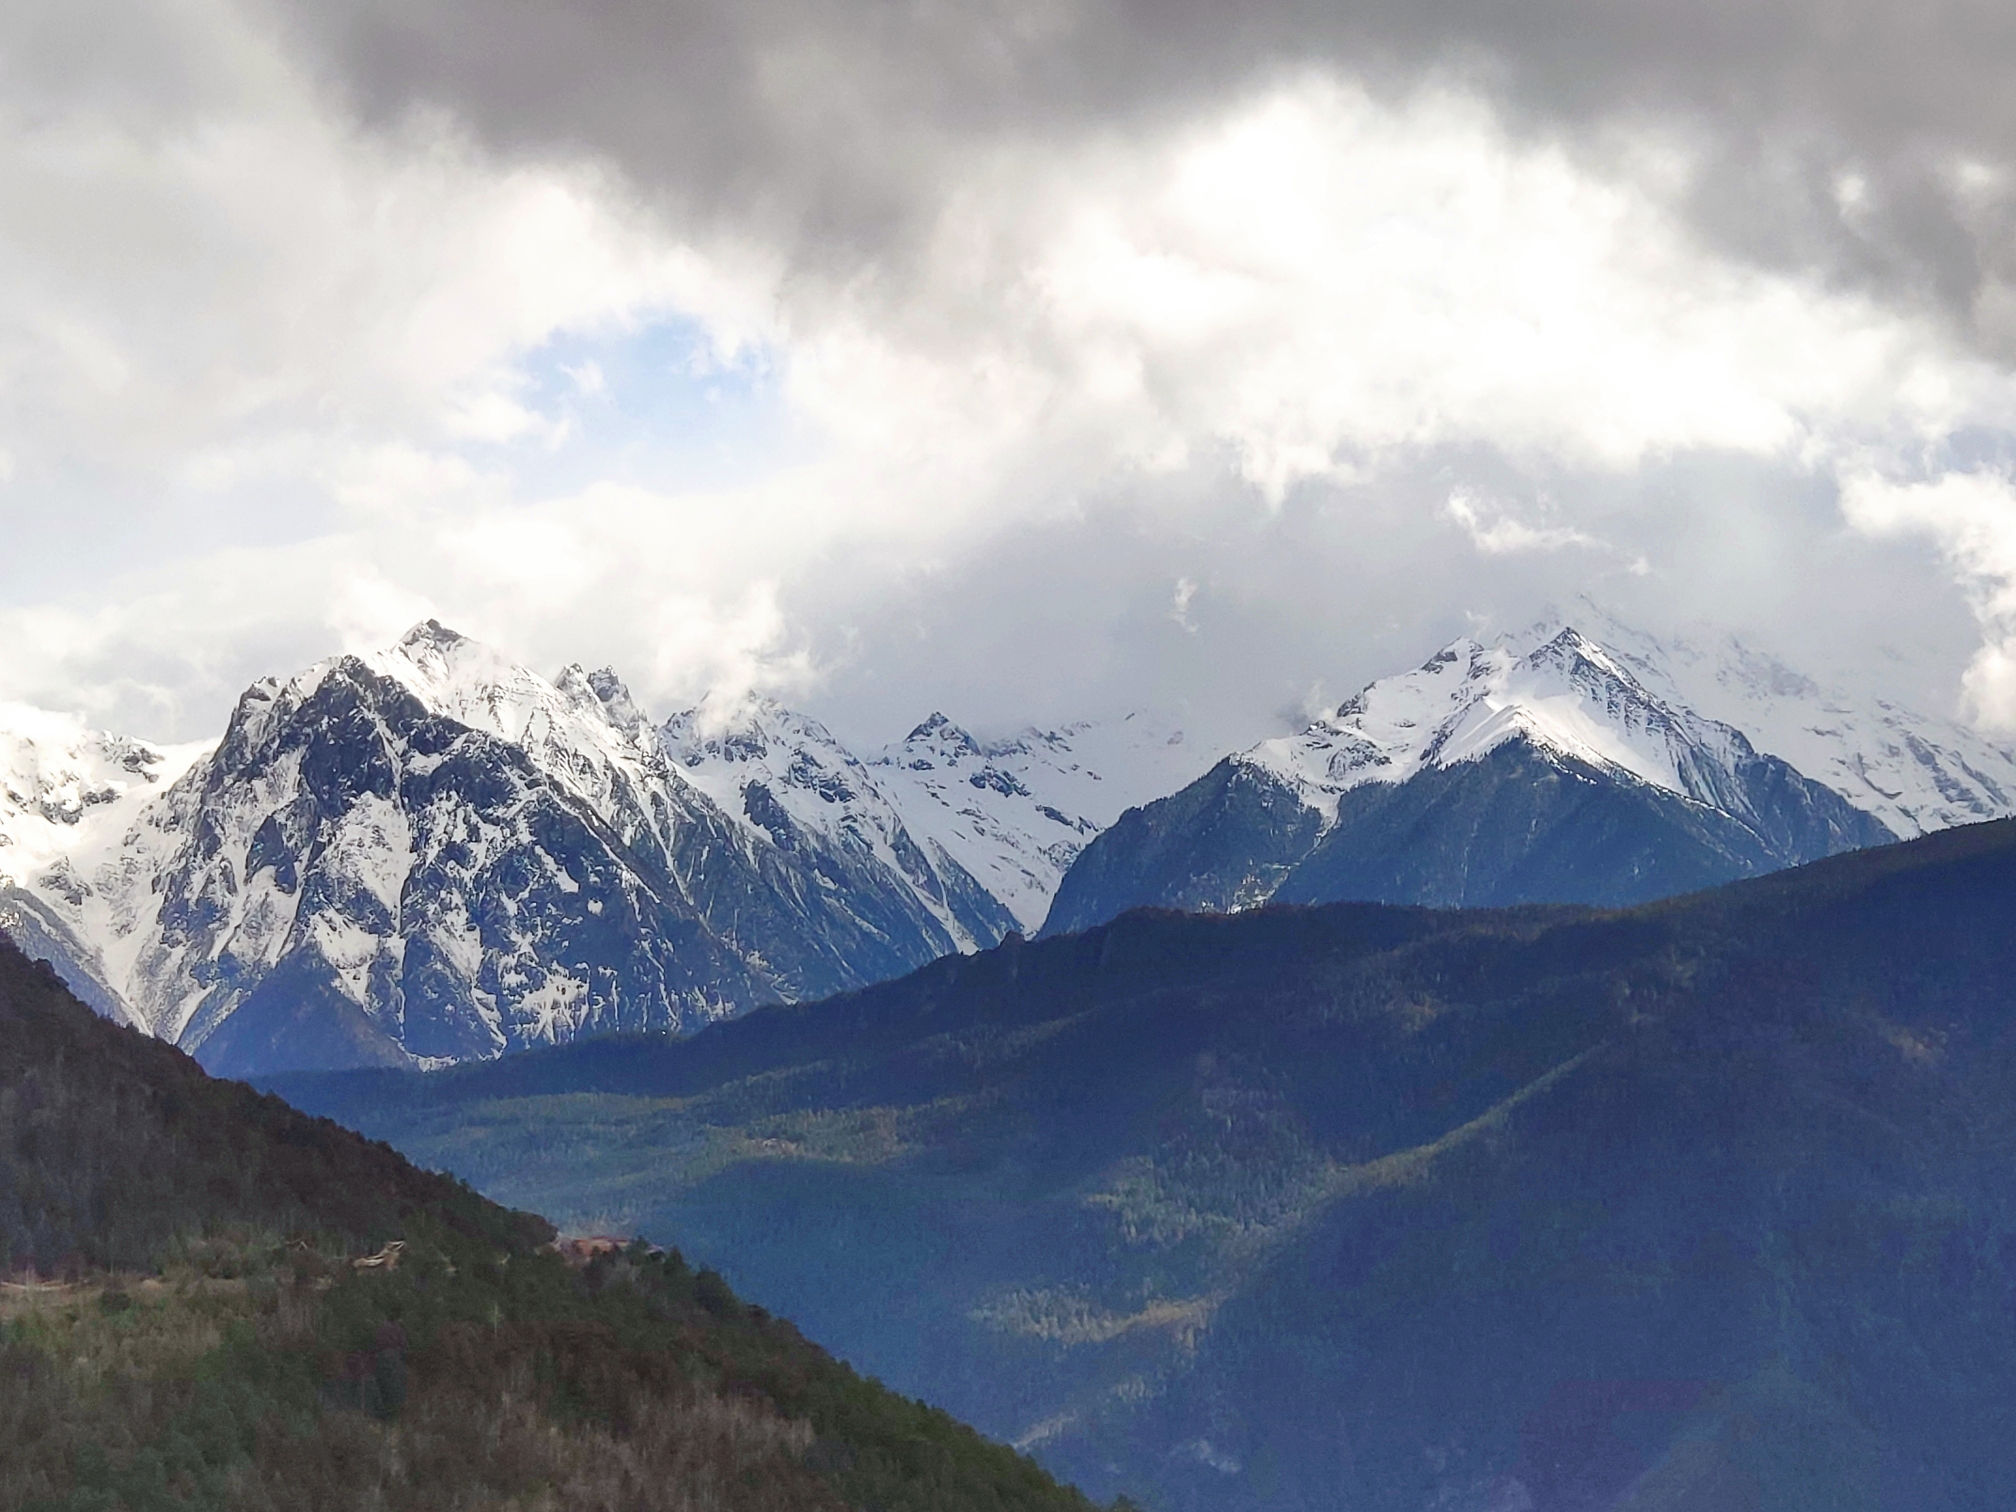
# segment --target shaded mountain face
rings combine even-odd
[[[525,748],[432,711],[402,683],[347,657],[287,686],[260,686],[247,695],[202,779],[175,792],[163,816],[180,838],[152,887],[157,910],[129,981],[133,1004],[158,1031],[228,1074],[278,1066],[479,1058],[532,1043],[621,1028],[670,1028],[778,993],[775,984],[714,933],[653,848],[654,827],[720,822],[703,810],[673,811],[616,762],[563,784],[541,771]],[[607,819],[582,794],[599,786]]]
[[[817,722],[761,697],[717,707],[710,700],[667,721],[663,736],[683,778],[740,821],[753,843],[790,855],[818,885],[808,895],[813,906],[830,909],[838,926],[855,925],[838,953],[860,980],[884,979],[916,963],[897,943],[921,938],[932,956],[994,944],[1015,924],[1013,916],[936,841],[918,842],[872,772]]]
[[[1463,640],[1411,673],[1375,683],[1298,736],[1264,743],[1225,761],[1179,794],[1129,813],[1085,848],[1061,883],[1044,928],[1052,933],[1083,929],[1142,905],[1227,911],[1268,901],[1367,900],[1452,906],[1552,902],[1628,904],[1759,873],[1894,838],[1881,821],[1777,757],[1759,753],[1741,732],[1653,694],[1622,659],[1570,628],[1487,645]]]
[[[623,1213],[725,1267],[747,1293],[800,1317],[866,1368],[1017,1440],[1100,1494],[1120,1489],[1165,1508],[1489,1509],[1974,1508],[2016,1501],[2016,931],[2016,825],[1998,822],[1868,851],[1620,914],[1561,908],[1466,914],[1348,904],[1209,917],[1138,912],[1087,934],[1002,947],[824,1004],[766,1010],[676,1044],[590,1043],[424,1078],[369,1073],[286,1085],[286,1095],[460,1172],[494,1195],[569,1211]]]

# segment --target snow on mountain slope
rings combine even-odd
[[[1825,687],[1727,632],[1700,626],[1670,637],[1656,637],[1626,624],[1609,611],[1585,600],[1575,610],[1649,689],[1744,731],[1756,748],[1778,756],[1884,822],[1900,838],[2016,813],[2016,751],[1953,721],[1917,713],[1887,699]]]
[[[0,883],[19,883],[66,859],[74,866],[89,866],[120,838],[138,810],[210,751],[213,741],[165,747],[87,728],[79,717],[0,702]]]
[[[957,861],[1013,914],[1021,930],[1032,933],[1041,925],[1064,872],[1085,844],[1127,809],[1175,791],[1207,768],[1216,756],[1187,745],[1182,731],[1158,716],[1139,712],[1112,721],[1075,723],[1056,730],[1030,729],[1004,740],[983,742],[936,712],[870,763],[872,773],[900,810],[912,833]]]
[[[219,750],[148,809],[75,907],[86,920],[96,906],[123,993],[153,1032],[191,1049],[214,1068],[242,1075],[294,1067],[456,1061],[617,1028],[679,1028],[782,995],[770,977],[710,929],[674,882],[614,831],[649,827],[634,815],[598,813],[512,742],[448,716],[417,697],[397,662],[441,639],[439,627],[424,627],[387,658],[337,657],[289,680],[258,682],[242,697]],[[592,719],[568,717],[555,739],[581,769],[598,741]],[[513,679],[491,703],[530,689],[543,717],[558,712],[555,692]]]
[[[836,889],[902,912],[920,908],[924,917],[909,922],[914,930],[933,920],[942,932],[939,953],[992,946],[1015,922],[999,903],[943,848],[928,841],[920,845],[874,775],[821,724],[763,697],[724,703],[709,700],[666,721],[662,734],[684,777],[740,822],[758,843],[802,853]]]
[[[78,717],[8,703],[0,706],[0,924],[31,954],[51,962],[100,1013],[131,1023],[139,1019],[116,984],[123,962],[105,956],[106,910],[86,878],[101,871],[146,808],[213,748],[208,742],[163,747],[87,728]]]
[[[618,1028],[682,1029],[766,1002],[824,997],[999,938],[1015,919],[942,851],[917,843],[865,769],[815,723],[770,706],[654,727],[613,672],[569,667],[551,682],[430,620],[384,651],[327,659],[289,678],[261,680],[242,696],[220,745],[175,782],[114,781],[97,767],[150,771],[168,760],[112,746],[62,768],[10,746],[9,829],[35,836],[34,872],[0,898],[16,928],[123,1014],[236,1075],[303,1066],[456,1061]],[[46,843],[46,832],[76,815],[91,815],[93,845]]]
[[[1513,896],[1540,841],[1505,828],[1542,787],[1555,878],[1582,864],[1630,873],[1589,896],[1637,896],[1665,846],[1687,850],[1710,881],[1882,839],[1878,820],[1900,834],[2016,811],[2016,755],[1956,725],[1827,691],[1724,635],[1651,638],[1584,604],[1573,627],[1556,618],[1488,643],[1460,639],[1415,670],[1375,681],[1327,718],[1214,763],[1167,720],[1143,714],[984,742],[937,713],[872,760],[859,760],[819,723],[764,700],[702,705],[654,725],[613,672],[570,667],[550,681],[430,620],[384,651],[335,658],[247,690],[220,745],[159,749],[38,711],[0,706],[0,923],[53,961],[96,1003],[240,1072],[288,1065],[451,1061],[618,1027],[683,1028],[766,1001],[814,999],[1045,924],[1064,879],[1099,848],[1069,913],[1083,922],[1141,901],[1214,908],[1370,886],[1441,901]],[[1648,796],[1599,840],[1617,853],[1599,863],[1565,825],[1570,797],[1590,783]],[[1474,860],[1491,815],[1495,859]]]
[[[1225,760],[1186,788],[1126,816],[1083,848],[1061,882],[1044,927],[1049,934],[1090,927],[1136,906],[1231,911],[1274,899],[1303,903],[1355,900],[1454,906],[1500,906],[1532,902],[1634,903],[1799,863],[1890,837],[1882,823],[1777,757],[1759,753],[1740,731],[1655,695],[1620,657],[1572,627],[1548,622],[1489,644],[1460,639],[1414,670],[1379,680],[1296,735],[1262,742]]]
[[[1741,731],[1654,696],[1621,658],[1572,627],[1545,623],[1487,645],[1468,638],[1453,643],[1415,670],[1375,681],[1334,712],[1295,735],[1262,742],[1235,759],[1270,773],[1296,790],[1307,804],[1334,816],[1339,795],[1368,782],[1401,783],[1429,766],[1446,767],[1480,758],[1514,737],[1599,769],[1610,770],[1744,818],[1749,802],[1731,772],[1754,752]]]
[[[285,680],[265,679],[244,694],[218,749],[104,839],[43,866],[33,888],[68,937],[88,941],[97,971],[144,1026],[227,1069],[461,1059],[604,1027],[676,1027],[784,995],[771,975],[709,929],[665,862],[660,836],[712,829],[701,849],[735,861],[734,828],[677,778],[656,742],[626,737],[615,692],[584,677],[559,688],[429,621],[383,653],[330,659]]]

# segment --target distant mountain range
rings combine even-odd
[[[1701,714],[1676,697],[1660,663],[1611,651],[1574,627],[1550,623],[1489,643],[1458,640],[1414,671],[1376,682],[1295,737],[1266,741],[1226,759],[1186,789],[1129,814],[1086,848],[1064,878],[1045,928],[1053,934],[1086,928],[1140,905],[1226,912],[1264,902],[1363,900],[1455,906],[1547,901],[1628,905],[1899,838],[1896,826],[1912,826],[1930,806],[1870,790],[1852,795],[1801,774],[1786,758],[1759,750],[1740,729]],[[2007,811],[2016,782],[1983,777],[1976,818]],[[2006,754],[1993,764],[2016,779]]]
[[[181,1045],[218,1071],[454,1063],[626,1028],[682,1032],[765,1003],[817,999],[1020,933],[1081,930],[1141,904],[1227,912],[1263,902],[1356,899],[1448,905],[1641,901],[2016,809],[2016,755],[1956,725],[1828,692],[1725,636],[1657,641],[1585,606],[1513,636],[1456,642],[1416,670],[1378,681],[1306,729],[1217,760],[1150,713],[987,741],[934,713],[888,750],[858,757],[816,721],[764,699],[708,700],[659,722],[644,714],[614,671],[568,667],[551,681],[430,620],[381,653],[337,657],[246,690],[218,744],[160,749],[39,711],[0,707],[0,924],[102,1012]]]
[[[822,997],[1035,927],[1062,872],[1084,842],[1124,809],[1187,774],[1181,736],[1139,719],[983,743],[937,714],[872,763],[856,759],[816,722],[761,700],[686,710],[660,726],[644,717],[615,673],[568,667],[551,682],[431,620],[382,653],[339,657],[246,690],[217,746],[161,750],[30,710],[0,715],[0,926],[53,965],[100,1011],[179,1044],[222,1073],[367,1064],[437,1065],[620,1029],[684,1030],[764,1003]]]
[[[1963,1512],[2016,1505],[2016,821],[1959,828],[1621,912],[1564,907],[1468,912],[1343,903],[1212,916],[1141,910],[1082,934],[1003,945],[829,1002],[765,1010],[686,1039],[582,1043],[428,1076],[374,1071],[283,1080],[284,1096],[463,1176],[497,1199],[668,1236],[880,1377],[1011,1439],[1100,1497],[1122,1491],[1163,1512],[1741,1512]]]

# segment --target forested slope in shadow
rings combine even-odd
[[[102,1020],[0,937],[0,1256],[12,1278],[0,1285],[0,1509],[217,1508],[439,1509],[571,1505],[664,1509],[1020,1508],[1086,1512],[1090,1504],[1011,1451],[837,1363],[786,1322],[741,1302],[717,1273],[642,1245],[569,1263],[544,1219],[498,1207],[452,1179],[419,1171],[394,1151],[241,1085],[213,1080],[178,1050]]]

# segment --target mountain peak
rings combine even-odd
[[[584,710],[600,713],[617,729],[634,734],[647,723],[646,717],[635,701],[627,685],[614,669],[606,666],[591,672],[578,663],[570,663],[556,677],[554,685],[560,692]]]
[[[696,704],[669,717],[661,727],[667,741],[691,766],[702,756],[722,757],[732,761],[761,760],[773,745],[789,748],[804,744],[831,747],[838,745],[824,727],[764,694],[751,690],[725,694],[710,691]]]
[[[1567,620],[1551,616],[1489,642],[1462,636],[1412,671],[1375,681],[1296,736],[1262,742],[1237,758],[1285,780],[1317,808],[1332,811],[1340,794],[1366,782],[1401,782],[1429,766],[1448,767],[1485,756],[1509,740],[1523,740],[1552,754],[1624,772],[1655,786],[1695,799],[1702,753],[1713,750],[1739,760],[1751,751],[1741,734],[1648,691],[1627,658]]]
[[[465,643],[469,638],[442,624],[438,619],[430,617],[412,626],[398,641],[395,648],[401,650],[447,649]]]
[[[980,753],[981,747],[976,738],[941,711],[933,711],[906,735],[902,744],[929,743],[949,751]]]

